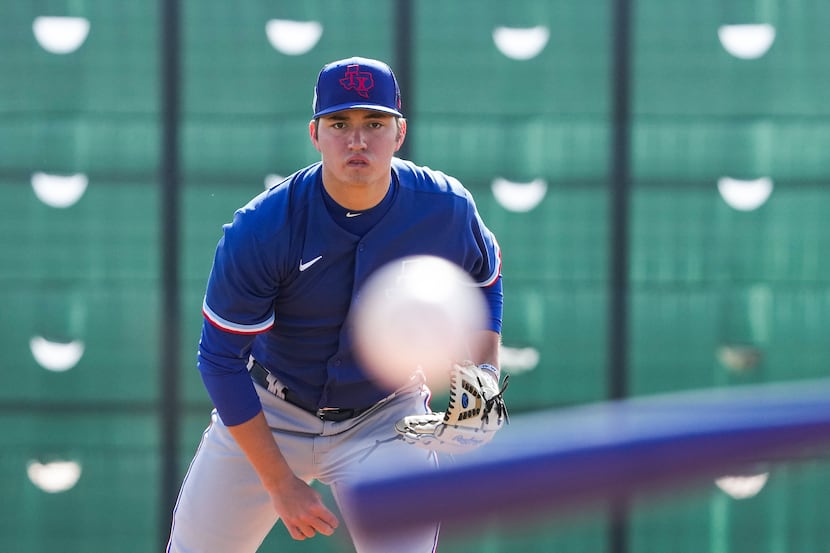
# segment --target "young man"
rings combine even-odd
[[[350,514],[339,493],[343,482],[377,466],[435,467],[436,456],[396,438],[395,423],[404,416],[429,412],[429,388],[415,376],[395,390],[381,388],[364,371],[352,348],[349,312],[363,283],[377,268],[407,255],[428,254],[443,257],[465,269],[480,287],[490,306],[490,317],[477,342],[473,362],[497,367],[502,311],[500,256],[496,239],[481,221],[470,193],[454,178],[393,157],[407,136],[398,86],[391,68],[377,60],[352,58],[327,64],[318,75],[309,136],[322,161],[301,170],[238,209],[218,245],[203,304],[204,321],[197,366],[216,409],[183,484],[175,510],[168,552],[182,553],[242,553],[255,552],[278,519],[296,540],[334,533],[340,522],[309,483],[314,479],[330,487],[348,527]],[[433,525],[395,537],[394,545],[353,530],[350,537],[359,553],[428,553],[436,548],[438,527]]]

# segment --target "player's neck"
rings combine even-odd
[[[323,185],[326,191],[336,203],[347,209],[361,211],[369,209],[379,204],[387,194],[391,182],[390,178],[375,182],[343,182],[333,178],[328,178],[324,173],[323,178]]]

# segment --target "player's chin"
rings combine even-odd
[[[354,167],[350,166],[345,168],[343,173],[346,178],[344,179],[355,184],[367,184],[372,182],[378,178],[377,172],[368,166]]]
[[[370,175],[374,170],[371,164],[367,162],[348,162],[343,166],[343,171],[347,174],[357,177],[362,175],[366,178],[365,176]]]

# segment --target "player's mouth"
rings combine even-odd
[[[351,156],[346,160],[346,165],[351,168],[359,168],[368,167],[369,163],[368,159],[362,156],[357,155]]]

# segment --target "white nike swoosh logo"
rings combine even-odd
[[[299,265],[299,270],[302,272],[309,268],[310,267],[322,258],[322,255],[319,256],[309,261],[304,263],[303,263],[301,259]]]
[[[363,214],[362,212],[347,212],[346,215],[347,218],[350,218],[359,216]]]

